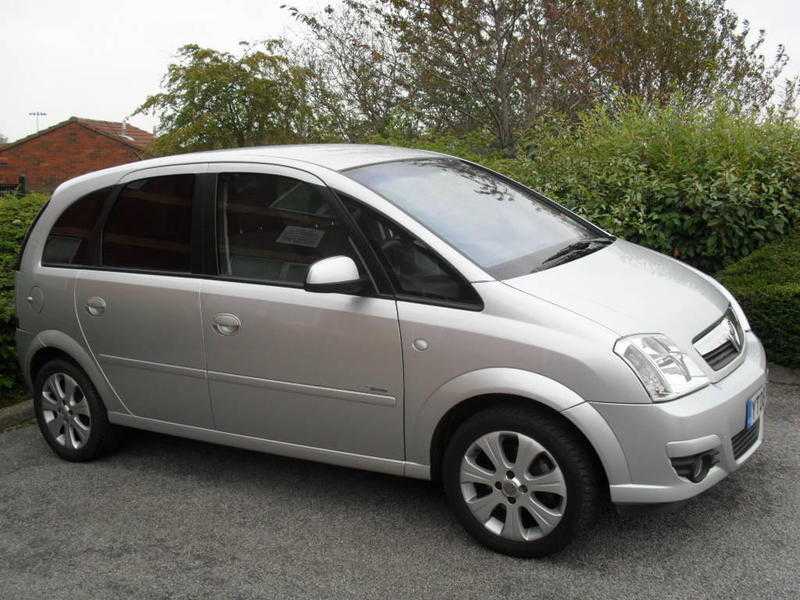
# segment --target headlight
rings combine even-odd
[[[707,377],[693,360],[683,352],[666,336],[659,334],[642,334],[622,338],[615,343],[614,350],[631,368],[640,380],[654,402],[671,400],[700,389],[709,383]]]

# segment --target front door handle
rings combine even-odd
[[[86,307],[87,312],[92,316],[101,316],[105,312],[107,305],[104,299],[99,297],[92,297],[87,300]]]
[[[241,320],[235,315],[228,313],[220,313],[214,316],[212,326],[217,333],[228,336],[236,334],[241,327]]]

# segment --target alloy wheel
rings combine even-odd
[[[90,437],[92,420],[89,404],[79,384],[70,375],[61,372],[51,374],[46,380],[42,388],[41,405],[45,424],[56,443],[69,449],[78,450],[85,446]]]
[[[540,539],[554,530],[563,518],[567,499],[567,488],[561,469],[552,454],[537,441],[528,436],[513,431],[494,431],[481,436],[470,445],[462,458],[460,472],[460,485],[463,498],[472,515],[489,531],[506,539],[523,542]]]

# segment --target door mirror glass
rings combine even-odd
[[[309,269],[305,284],[305,289],[312,292],[333,293],[356,294],[363,290],[365,282],[361,277],[357,267],[352,258],[345,256],[335,256],[314,262]]]

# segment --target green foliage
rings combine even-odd
[[[16,360],[15,341],[14,267],[22,241],[29,226],[47,200],[46,196],[39,194],[32,194],[19,198],[12,195],[0,195],[0,395],[5,397],[14,393],[14,389],[21,383]]]
[[[135,113],[155,113],[159,119],[159,136],[151,150],[156,154],[168,154],[193,151],[302,141],[314,136],[317,130],[315,114],[308,101],[310,72],[279,53],[283,46],[282,40],[269,40],[255,47],[242,42],[245,51],[239,56],[190,44],[178,49],[178,62],[170,65],[162,83],[163,91],[147,98]]]
[[[739,110],[758,112],[767,107],[779,110],[794,108],[796,79],[788,80],[784,98],[779,98],[781,75],[789,59],[783,46],[779,46],[771,61],[765,57],[766,35],[764,30],[754,31],[748,21],[740,19],[725,0],[585,0],[572,4],[572,10],[567,12],[566,28],[573,31],[578,55],[585,56],[590,68],[587,72],[596,98],[615,98],[619,92],[655,103],[667,102],[678,94],[687,106],[708,106],[723,95]]]
[[[790,367],[800,367],[800,231],[782,240],[764,247],[744,259],[731,265],[720,274],[719,279],[734,295],[742,306],[755,332],[760,338],[765,347],[770,361]]]
[[[800,128],[795,122],[732,114],[720,106],[710,110],[678,108],[679,104],[658,107],[630,101],[615,112],[600,108],[582,114],[575,123],[548,119],[524,135],[516,156],[509,158],[488,149],[491,132],[476,132],[464,137],[437,137],[415,141],[390,138],[383,141],[432,149],[474,160],[537,189],[617,235],[681,259],[711,273],[788,233],[800,219]]]
[[[762,120],[730,113],[720,106],[710,110],[685,110],[672,105],[656,109],[635,101],[616,114],[601,108],[583,115],[577,125],[528,138],[527,152],[532,172],[540,175],[532,183],[616,234],[681,259],[712,273],[769,242],[785,235],[800,218],[800,129],[794,121]]]
[[[413,131],[460,133],[484,126],[493,133],[493,144],[510,156],[518,149],[519,134],[544,115],[561,112],[571,118],[594,105],[613,107],[621,97],[634,96],[654,104],[667,104],[679,98],[686,107],[710,107],[718,97],[725,97],[735,112],[758,114],[794,114],[799,79],[782,77],[789,58],[781,44],[770,58],[765,55],[766,33],[755,31],[720,0],[410,0],[342,0],[315,14],[289,7],[290,12],[305,26],[314,61],[300,60],[326,84],[326,106],[347,134],[365,131],[386,136],[389,118],[404,120]]]

